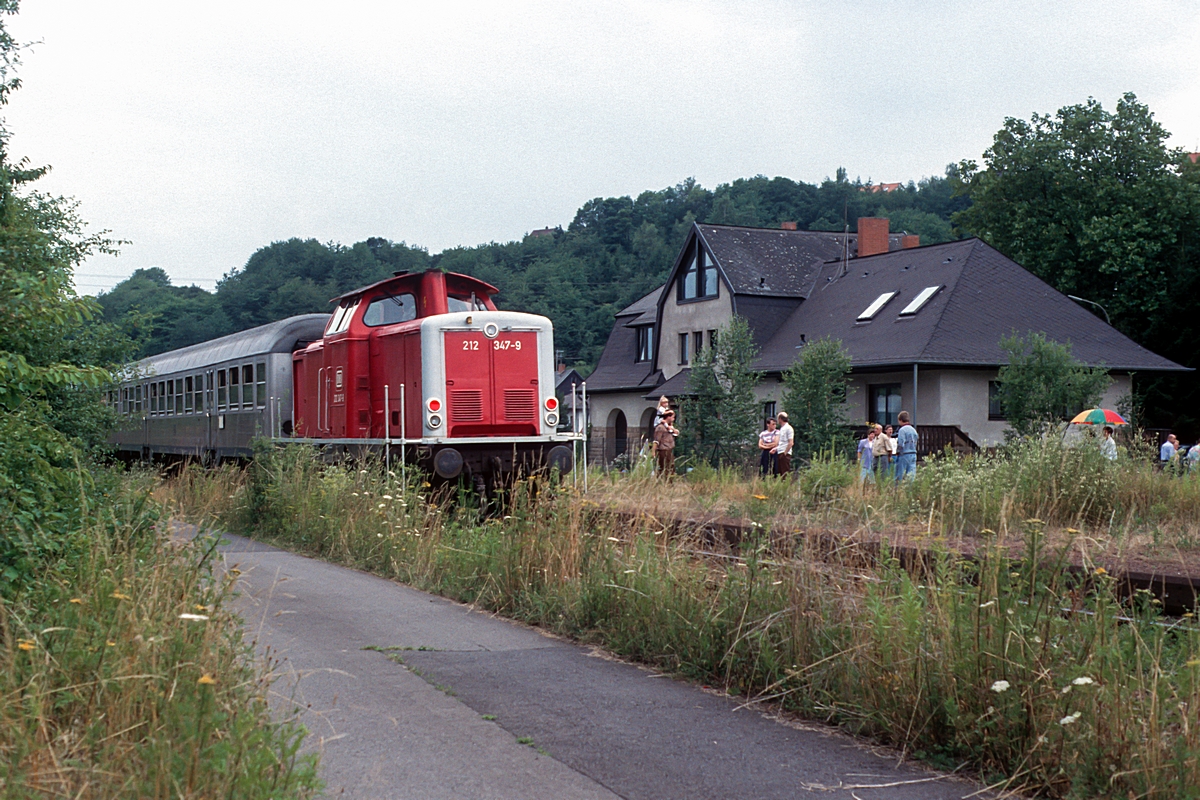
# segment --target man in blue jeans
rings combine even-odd
[[[896,484],[907,478],[914,479],[917,453],[918,435],[916,429],[910,424],[910,414],[906,411],[901,411],[898,416],[898,420],[901,425],[896,437],[897,451],[895,474]]]

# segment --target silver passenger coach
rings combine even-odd
[[[199,344],[150,357],[132,365],[132,375],[110,394],[109,401],[119,409],[124,420],[111,439],[120,457],[127,459],[188,456],[210,461],[251,455],[250,440],[256,436],[288,436],[292,434],[292,352],[322,338],[329,314],[309,314],[289,318]]]

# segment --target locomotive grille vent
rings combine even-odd
[[[529,389],[506,389],[504,395],[505,420],[510,421],[532,421],[536,419],[536,400],[534,391]]]
[[[483,417],[482,402],[482,392],[478,390],[452,390],[450,394],[450,420],[457,422],[473,422],[482,421]]]

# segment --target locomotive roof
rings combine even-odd
[[[291,353],[298,340],[314,341],[321,338],[330,314],[305,314],[291,317],[205,342],[142,359],[135,364],[140,374],[162,375],[198,369],[228,361],[271,353]]]
[[[445,272],[448,292],[474,292],[492,297],[500,292],[498,288],[479,279],[461,273]],[[373,289],[404,279],[419,279],[423,272],[401,272],[378,282],[356,289],[333,298],[330,303],[338,303],[343,300],[360,296]],[[440,270],[432,269],[424,272],[436,272]]]

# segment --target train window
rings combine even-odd
[[[210,411],[214,406],[213,398],[214,390],[214,379],[213,374],[211,371],[207,373],[205,386],[206,390],[206,406]]]
[[[266,389],[266,366],[265,362],[259,362],[255,364],[256,404],[259,407],[265,407],[267,398]]]
[[[253,407],[254,403],[254,382],[253,365],[247,364],[242,367],[243,400],[242,407]]]
[[[221,370],[217,372],[217,409],[223,411],[227,409],[227,374],[225,370]]]
[[[326,336],[343,332],[348,329],[351,320],[359,304],[359,299],[357,298],[351,301],[344,301],[333,314],[326,332]]]
[[[473,295],[470,297],[447,297],[448,311],[453,313],[474,310],[478,311],[487,310],[486,305],[482,299]],[[475,302],[472,308],[472,298]]]
[[[363,323],[371,327],[393,324],[409,321],[416,318],[416,310],[415,299],[412,294],[390,295],[376,299],[369,304],[364,314]]]
[[[143,409],[143,385],[139,385],[134,388],[135,395],[134,404],[134,411],[139,414]]]
[[[194,410],[194,377],[188,376],[184,379],[185,383],[184,408],[185,413],[192,413]]]
[[[194,377],[194,411],[199,414],[204,412],[204,374],[199,374]]]
[[[240,377],[239,369],[235,367],[227,370],[229,378],[229,406],[230,410],[235,410],[239,408],[241,400]]]
[[[151,414],[156,415],[158,411],[158,383],[152,383],[148,385],[150,390],[149,397],[149,410]]]

